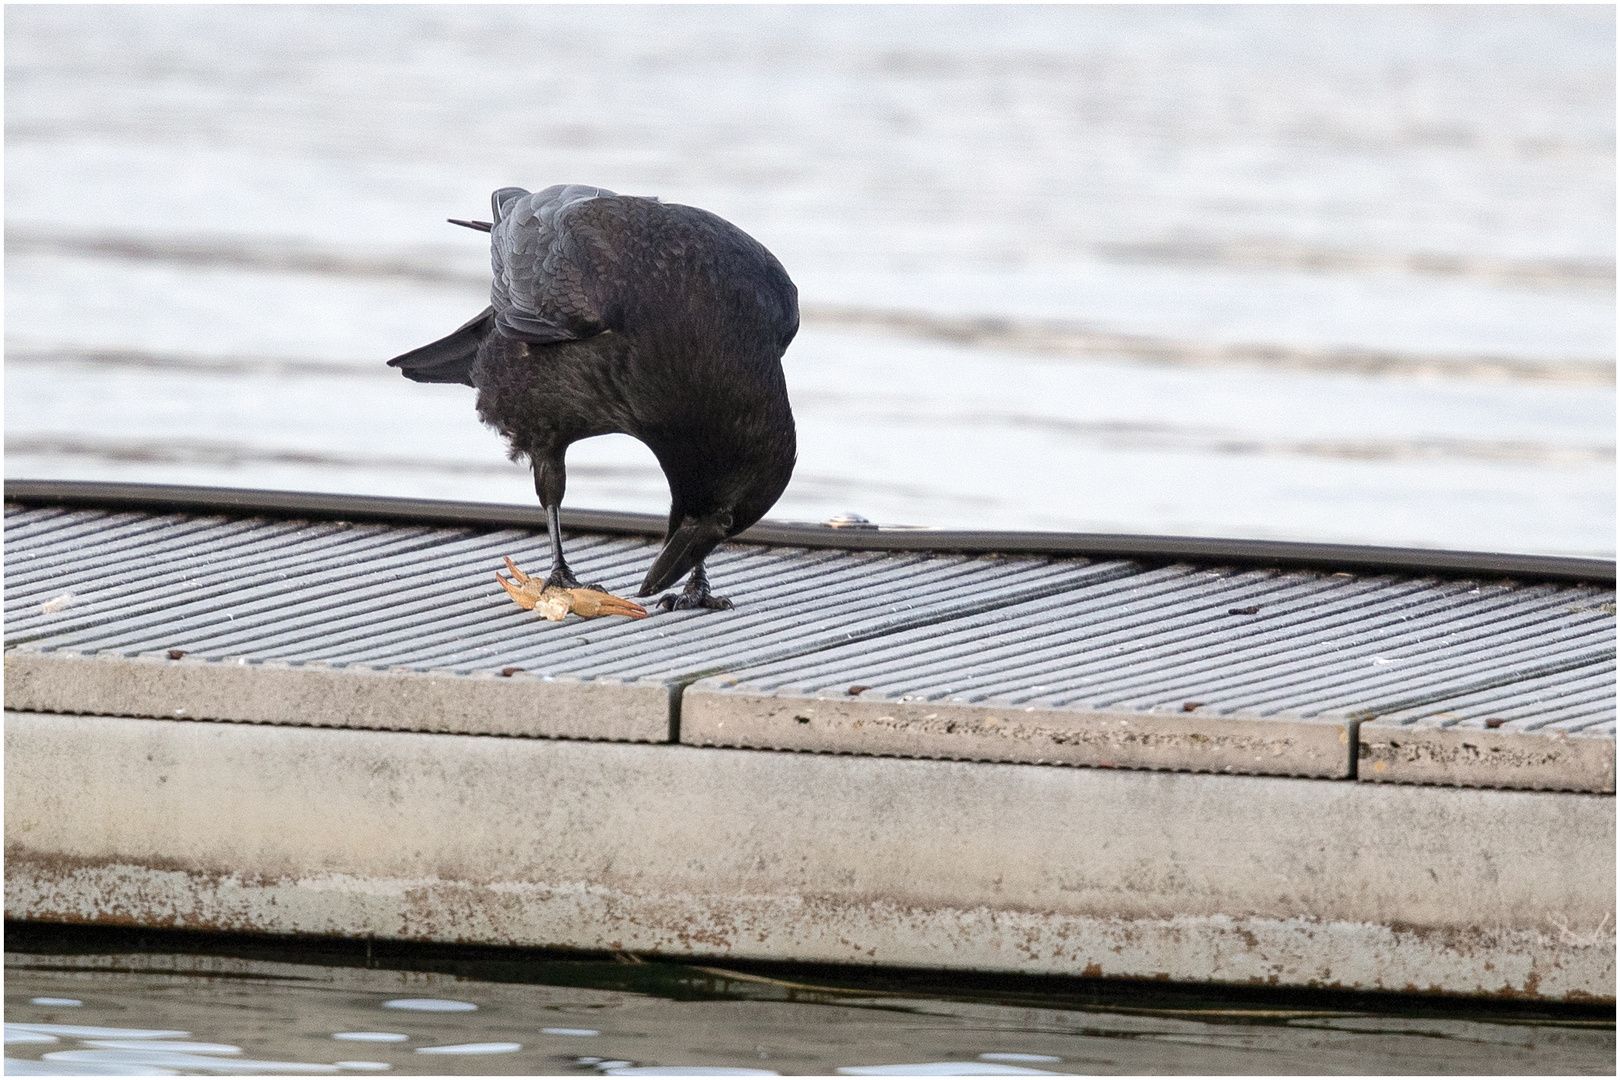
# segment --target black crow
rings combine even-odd
[[[490,306],[451,335],[388,361],[415,382],[465,383],[478,389],[477,415],[507,438],[514,458],[528,457],[549,526],[553,567],[545,585],[569,590],[581,587],[564,560],[558,515],[565,488],[564,452],[576,440],[609,433],[630,434],[651,448],[668,480],[672,501],[665,541],[638,592],[643,597],[662,591],[690,572],[684,591],[660,599],[663,609],[731,608],[729,600],[711,595],[702,562],[716,544],[757,522],[784,492],[796,460],[796,437],[780,359],[798,329],[797,289],[768,249],[728,222],[701,209],[579,185],[557,185],[535,193],[511,186],[492,193],[492,223],[451,221],[491,232],[493,278]]]

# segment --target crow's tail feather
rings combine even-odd
[[[399,368],[406,377],[417,382],[442,383],[459,383],[472,386],[471,369],[481,341],[491,330],[494,324],[494,312],[492,306],[446,337],[391,359],[387,365]]]

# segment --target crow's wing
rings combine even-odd
[[[618,200],[611,191],[580,185],[558,185],[533,194],[518,188],[500,189],[492,197],[495,220],[491,235],[493,277],[491,300],[496,325],[509,336],[537,344],[591,337],[610,329],[603,309],[609,305],[613,264],[618,260],[611,237],[600,227],[603,207],[590,204]]]

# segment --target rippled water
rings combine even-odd
[[[1199,996],[1197,991],[1162,987],[1100,989],[1058,979],[1035,983],[936,974],[911,984],[840,970],[733,970],[653,961],[532,958],[515,961],[456,961],[441,949],[437,965],[472,974],[368,968],[354,955],[341,967],[281,947],[278,960],[155,951],[8,953],[5,992],[5,1073],[26,1075],[323,1074],[378,1072],[454,1074],[670,1075],[1033,1075],[1075,1073],[1612,1073],[1616,1062],[1613,1014],[1385,1001],[1391,1012],[1369,1011],[1366,998]]]
[[[531,503],[532,483],[474,417],[468,390],[408,384],[380,362],[456,327],[485,302],[488,247],[442,219],[480,214],[495,186],[577,181],[704,206],[735,220],[779,255],[799,285],[806,322],[785,363],[800,428],[800,467],[773,517],[818,521],[847,510],[884,523],[1225,535],[1587,554],[1614,552],[1614,10],[1602,7],[526,7],[522,6],[16,7],[6,17],[6,475],[214,484]],[[664,513],[668,490],[649,452],[626,437],[582,442],[570,454],[569,505]]]

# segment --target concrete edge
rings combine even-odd
[[[692,745],[958,760],[1305,777],[1432,785],[1615,794],[1615,741],[1610,737],[1402,726],[1340,714],[1311,717],[1055,710],[1011,705],[918,703],[852,698],[845,694],[759,693],[735,689],[729,676],[704,679],[680,692],[661,682],[467,674],[223,660],[50,653],[15,648],[5,653],[5,708],[22,711],[636,742],[671,742],[671,694],[680,693],[679,741]]]
[[[5,654],[4,704],[7,710],[448,733],[645,742],[669,742],[670,688],[662,683],[539,677],[518,671],[510,677],[309,665],[293,666],[284,663],[45,653],[9,649]]]
[[[1520,732],[1510,730],[1466,729],[1383,724],[1374,720],[1361,723],[1358,738],[1358,779],[1368,782],[1503,788],[1615,794],[1616,741],[1607,734],[1586,736],[1580,734]]]
[[[1354,776],[1355,721],[1346,715],[1265,718],[1238,714],[1065,710],[1001,704],[960,704],[874,700],[842,694],[765,693],[730,689],[732,681],[723,676],[696,682],[683,693],[680,741],[691,745],[978,761],[1344,779]]]
[[[6,915],[46,921],[641,951],[665,954],[1411,991],[1570,1001],[1614,1000],[1614,800],[1599,797],[1103,770],[1068,770],[828,755],[749,754],[686,747],[11,713],[6,714]]]
[[[1499,929],[1436,935],[1417,928],[1313,919],[1215,915],[1132,919],[1057,916],[984,907],[918,909],[874,899],[829,913],[818,897],[802,903],[793,898],[650,896],[576,883],[528,889],[414,879],[347,880],[339,874],[313,876],[301,882],[253,880],[252,875],[199,874],[131,862],[67,869],[34,853],[7,854],[5,910],[8,919],[295,935],[447,942],[619,952],[690,959],[743,959],[1113,978],[1145,978],[1182,983],[1376,991],[1595,1004],[1615,1002],[1614,941],[1562,939],[1557,932]],[[424,932],[423,925],[475,912],[455,938]],[[769,943],[742,942],[735,928],[755,928]],[[524,909],[544,902],[544,915],[526,918]]]

